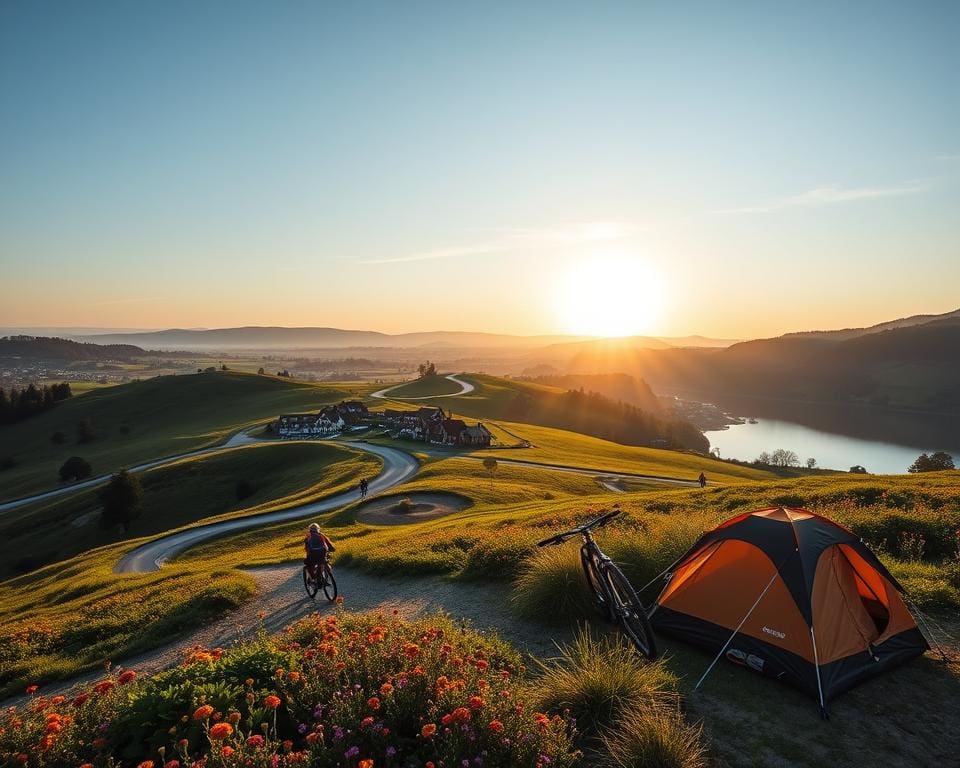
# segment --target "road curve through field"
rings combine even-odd
[[[404,382],[378,391],[371,394],[371,397],[379,399],[391,399],[407,401],[412,401],[431,400],[444,397],[456,397],[475,391],[474,385],[462,380],[453,374],[445,375],[446,379],[461,386],[461,390],[457,392],[438,395],[411,397],[405,397],[397,396],[392,398],[388,397],[388,393],[405,385],[411,382]]]
[[[616,483],[627,481],[638,481],[686,487],[694,487],[699,485],[698,480],[672,477],[616,472],[602,469],[582,468],[563,465],[508,459],[497,458],[498,463],[504,465],[583,475],[595,478],[607,489],[616,492],[624,492],[623,487],[616,487]],[[463,458],[481,461],[490,456],[463,456],[457,458]]]
[[[278,522],[298,519],[322,512],[326,512],[358,499],[358,491],[350,490],[316,501],[273,512],[250,516],[199,526],[154,539],[126,553],[118,562],[113,571],[119,573],[140,573],[158,570],[168,560],[196,545],[214,538]],[[420,466],[417,460],[409,453],[390,447],[358,442],[348,445],[380,457],[384,462],[382,472],[369,482],[369,493],[382,492],[402,483],[414,475]]]

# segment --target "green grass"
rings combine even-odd
[[[535,447],[508,451],[492,449],[473,451],[471,455],[483,456],[488,455],[498,458],[591,469],[694,480],[703,472],[711,483],[729,484],[776,478],[773,474],[763,470],[731,464],[693,453],[624,445],[574,432],[525,424],[508,424],[506,428],[532,442]]]
[[[0,696],[13,694],[29,683],[63,679],[97,667],[106,659],[124,657],[165,645],[183,633],[193,631],[252,597],[256,590],[252,577],[234,568],[248,563],[233,561],[220,566],[210,559],[201,562],[186,557],[149,574],[114,574],[112,569],[122,555],[145,541],[141,538],[88,550],[79,556],[0,583]],[[343,463],[328,466],[322,482],[257,507],[218,515],[210,519],[270,511],[355,486],[359,470],[368,475],[372,466],[367,456],[356,457],[351,451]],[[297,528],[302,536],[303,523],[286,524]]]
[[[163,532],[195,522],[257,513],[268,506],[272,509],[307,501],[342,483],[378,473],[383,463],[377,458],[334,443],[281,442],[247,446],[190,458],[137,474],[143,489],[141,513],[132,522],[125,538],[136,538]],[[115,529],[105,530],[99,525],[100,505],[96,488],[11,510],[0,516],[0,579],[116,541],[121,532]],[[238,501],[235,488],[241,478],[251,484],[255,493]]]
[[[429,397],[449,395],[461,391],[461,386],[442,375],[438,375],[419,379],[415,379],[387,392],[387,398],[396,398]]]
[[[63,402],[43,414],[0,429],[0,456],[13,456],[18,465],[0,474],[3,500],[57,487],[59,466],[70,456],[79,455],[89,462],[95,475],[112,472],[122,467],[218,444],[234,431],[285,412],[308,410],[371,390],[370,384],[315,384],[234,372],[218,372],[162,377],[94,390]],[[96,439],[86,444],[77,444],[77,422],[88,418],[97,433]],[[50,437],[59,430],[69,438],[65,445],[53,445]]]

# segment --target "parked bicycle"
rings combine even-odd
[[[333,602],[336,598],[338,593],[336,581],[329,560],[325,560],[316,569],[315,574],[307,564],[303,565],[303,580],[306,593],[313,600],[321,588],[329,602]]]
[[[620,514],[621,510],[612,510],[579,527],[553,536],[538,542],[537,546],[559,545],[576,536],[581,536],[583,540],[580,551],[581,562],[587,582],[595,597],[597,607],[606,620],[618,622],[626,635],[638,650],[652,661],[658,654],[647,612],[629,581],[618,566],[601,550],[593,538],[591,531],[604,526]]]

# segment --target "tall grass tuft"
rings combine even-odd
[[[637,653],[634,648],[618,636],[596,640],[586,628],[580,628],[572,643],[561,647],[561,655],[557,658],[538,663],[544,672],[536,691],[537,703],[542,710],[568,710],[576,720],[578,729],[588,736],[596,736],[626,713],[643,706],[666,706],[663,702],[675,699],[676,694],[670,691],[676,680],[661,661],[650,663]]]
[[[559,546],[537,551],[530,559],[514,583],[512,599],[516,611],[524,618],[543,623],[566,623],[598,617],[593,595],[587,584],[580,561],[579,550],[573,546]]]
[[[702,740],[702,724],[692,725],[685,722],[678,708],[661,703],[642,706],[627,712],[617,720],[614,727],[606,730],[602,735],[603,750],[606,754],[603,760],[604,768],[693,768],[704,768],[706,764],[706,750]]]

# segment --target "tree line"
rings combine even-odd
[[[652,446],[692,450],[702,453],[709,452],[709,440],[692,424],[684,420],[660,416],[641,409],[633,405],[609,398],[601,394],[580,389],[557,395],[546,393],[535,396],[521,392],[508,404],[503,416],[505,420],[531,423],[578,432],[626,445]]]
[[[21,421],[53,408],[58,402],[70,398],[72,394],[69,383],[64,382],[57,384],[37,386],[31,383],[27,387],[20,389],[13,387],[8,391],[0,388],[0,424],[10,424]]]

